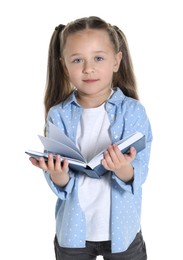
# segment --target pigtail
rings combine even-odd
[[[66,27],[65,26],[61,24],[55,28],[55,30],[52,35],[49,46],[48,55],[47,74],[47,78],[45,94],[44,100],[45,112],[45,120],[46,120],[49,109],[53,106],[57,104],[66,99],[71,92],[71,89],[69,81],[63,65],[61,61],[60,62],[61,52],[61,43],[60,39],[62,30]]]
[[[122,59],[118,72],[114,74],[113,79],[113,84],[114,86],[118,86],[123,92],[125,95],[133,98],[138,100],[139,99],[137,91],[137,88],[136,81],[134,73],[133,66],[128,45],[126,38],[124,34],[117,26],[113,26],[113,27],[117,33],[118,37],[119,45],[119,51],[123,52],[122,53]]]

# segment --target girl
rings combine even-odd
[[[111,25],[97,17],[80,18],[68,24],[56,27],[51,39],[49,48],[48,63],[47,85],[45,95],[46,135],[49,136],[48,122],[50,121],[60,128],[79,148],[88,161],[95,155],[107,147],[101,166],[108,170],[100,179],[91,178],[81,172],[75,172],[70,169],[67,159],[60,165],[60,156],[57,154],[55,162],[51,153],[47,163],[41,158],[37,160],[30,158],[32,164],[44,170],[46,180],[51,188],[58,198],[56,206],[56,233],[54,241],[56,260],[84,260],[95,259],[99,255],[109,260],[117,259],[124,260],[147,260],[145,244],[142,236],[140,223],[141,207],[141,188],[147,177],[149,157],[152,138],[151,127],[143,105],[138,101],[138,97],[132,63],[125,36],[119,28]],[[130,147],[130,153],[124,155],[113,143],[136,131],[141,131],[146,137],[146,148],[137,154],[134,148]]]

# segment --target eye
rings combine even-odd
[[[77,58],[73,60],[73,63],[81,63],[82,61],[82,59],[78,58]]]
[[[101,61],[105,59],[104,58],[100,56],[99,56],[95,57],[96,62],[97,61]]]

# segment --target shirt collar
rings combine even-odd
[[[80,107],[79,103],[77,102],[76,95],[76,91],[75,89],[63,103],[63,107],[65,107],[71,104],[72,103],[77,106]]]
[[[107,103],[110,103],[114,105],[117,105],[122,102],[123,99],[124,101],[125,96],[122,91],[119,87],[115,87],[114,89],[113,87],[113,93],[109,99],[108,99]]]
[[[108,98],[107,103],[110,103],[114,105],[117,105],[122,102],[123,99],[124,101],[125,96],[120,88],[116,87],[114,88],[113,89],[113,93],[109,99]],[[76,91],[73,91],[69,96],[63,103],[63,107],[67,107],[66,106],[71,104],[72,102],[72,104],[77,106],[80,107],[79,103],[77,102],[76,95]]]

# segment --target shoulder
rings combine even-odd
[[[49,109],[48,114],[48,118],[53,118],[58,117],[62,110],[62,103],[58,103],[60,104],[55,105]]]
[[[126,96],[124,100],[124,101],[123,105],[125,106],[127,110],[136,111],[136,112],[140,111],[142,111],[140,112],[145,111],[145,107],[144,106],[141,102],[141,101],[134,99],[130,97],[128,97]]]
[[[144,106],[140,101],[130,97],[124,95],[124,94],[120,88],[115,88],[112,96],[110,101],[112,102],[117,106],[124,110],[129,111],[137,111],[135,112],[141,111],[145,111],[145,107]]]
[[[70,109],[75,106],[78,106],[75,96],[74,92],[73,94],[72,92],[67,99],[57,104],[50,108],[49,112],[47,113],[50,114],[66,113],[72,110]]]

